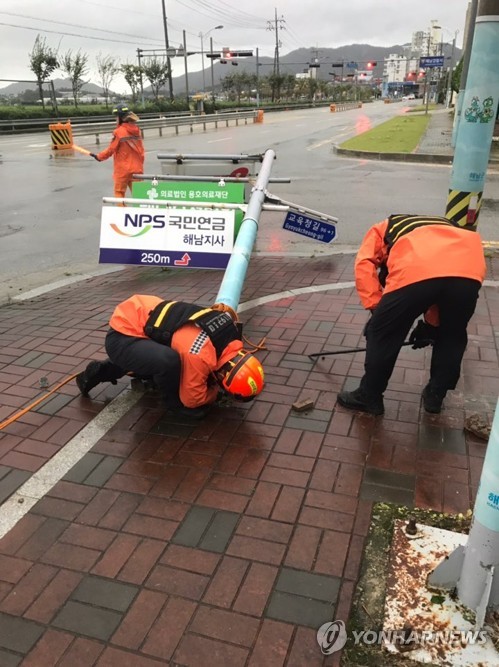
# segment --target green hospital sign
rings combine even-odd
[[[150,181],[132,182],[132,194],[134,198],[143,199],[149,199],[152,206],[156,200],[174,200],[188,207],[189,202],[206,202],[207,204],[244,203],[245,189],[245,184],[232,182],[221,185],[215,182],[161,181],[155,185]],[[237,235],[245,213],[241,210],[236,210],[235,215],[235,235]]]

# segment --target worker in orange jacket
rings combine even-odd
[[[447,391],[455,388],[460,376],[461,363],[467,343],[467,325],[475,310],[478,294],[485,276],[486,268],[481,238],[475,230],[458,227],[448,219],[436,216],[396,214],[371,227],[364,238],[355,260],[355,283],[361,302],[372,314],[365,328],[366,343],[365,372],[357,389],[338,393],[337,401],[344,407],[379,415],[384,413],[383,395],[405,338],[417,317],[425,314],[408,337],[414,349],[433,344],[429,382],[423,390],[422,398],[425,411],[439,414]]]
[[[220,391],[238,400],[252,400],[262,391],[264,379],[263,368],[255,356],[243,349],[238,330],[231,315],[214,307],[210,308],[184,302],[166,301],[153,295],[134,295],[116,306],[109,323],[110,329],[106,337],[105,346],[109,359],[103,362],[93,361],[75,379],[83,396],[101,382],[108,381],[114,383],[128,371],[140,377],[152,377],[168,407],[194,417],[202,417],[217,399]]]
[[[113,137],[109,147],[97,154],[91,153],[91,157],[100,162],[114,155],[114,196],[122,198],[126,196],[127,187],[131,190],[134,174],[144,173],[144,159],[145,155],[141,131],[136,122],[140,119],[125,105],[118,105],[113,109],[113,113],[117,114],[117,126],[113,133]]]

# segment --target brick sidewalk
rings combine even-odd
[[[312,365],[306,355],[317,350],[362,345],[361,331],[366,318],[353,289],[321,291],[277,300],[243,313],[246,336],[255,341],[266,334],[268,351],[261,354],[267,377],[266,389],[256,402],[232,408],[217,407],[201,424],[166,417],[153,394],[146,394],[0,542],[0,667],[150,667],[162,665],[221,667],[310,667],[338,665],[338,656],[323,658],[314,635],[324,621],[348,618],[373,502],[380,500],[450,512],[463,512],[472,506],[486,445],[463,432],[464,415],[474,410],[491,416],[499,391],[497,344],[493,333],[499,328],[499,299],[497,287],[484,287],[470,329],[462,379],[440,416],[429,416],[420,409],[420,394],[427,378],[429,351],[404,348],[385,396],[386,413],[383,418],[351,413],[335,405],[336,394],[343,386],[354,387],[362,374],[363,354],[329,357]],[[210,304],[220,284],[220,273],[136,268],[122,271],[0,309],[0,421],[39,395],[42,376],[52,385],[84,367],[90,358],[102,358],[108,318],[116,303],[133,293],[152,293]],[[0,502],[6,500],[128,385],[105,386],[90,399],[81,398],[73,382],[0,433]],[[242,301],[286,290],[353,280],[352,255],[305,260],[252,258]],[[306,414],[291,411],[292,402],[310,397],[316,400],[315,409]],[[489,259],[488,280],[499,279],[499,260]]]

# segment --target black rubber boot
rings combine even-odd
[[[365,412],[376,416],[384,414],[384,409],[383,396],[368,396],[360,387],[350,392],[346,391],[340,392],[337,397],[337,402],[342,406],[349,409]]]
[[[438,414],[441,412],[443,400],[446,394],[445,391],[434,389],[429,382],[423,390],[422,395],[423,405],[426,412],[434,414]]]
[[[188,408],[184,406],[175,409],[173,413],[183,417],[187,417],[191,419],[197,420],[202,419],[207,416],[210,411],[211,407],[209,405],[193,408]]]
[[[102,362],[92,361],[88,364],[85,370],[76,376],[76,383],[83,397],[89,397],[89,391],[102,382],[109,382],[115,385],[118,379],[126,373],[120,369],[110,361],[108,360]]]

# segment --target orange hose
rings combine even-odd
[[[78,373],[75,373],[59,383],[44,395],[40,397],[27,406],[5,420],[0,423],[0,431],[5,428],[35,407],[42,402],[46,400],[49,396],[55,392],[78,375]]]

